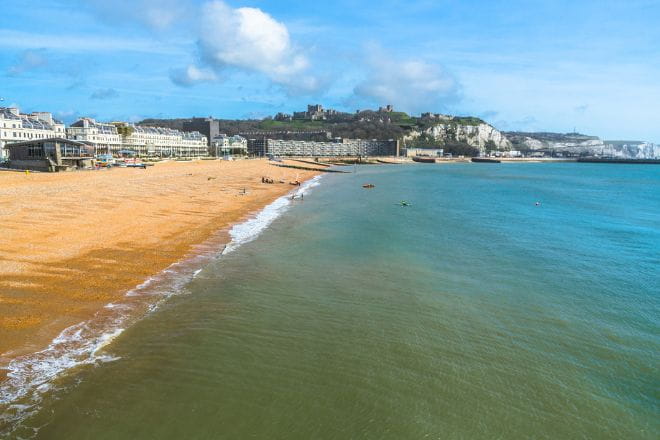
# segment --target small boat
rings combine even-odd
[[[411,206],[411,204],[409,202],[405,201],[401,201],[400,204],[400,206],[405,206],[403,207]]]
[[[480,157],[472,157],[471,160],[471,162],[478,163],[501,163],[501,161],[497,159]]]
[[[434,163],[436,162],[435,158],[431,157],[423,156],[414,156],[412,159],[413,161],[423,163]]]
[[[362,187],[366,189],[376,188],[375,187],[375,185],[373,184],[363,184]]]

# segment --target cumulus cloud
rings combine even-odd
[[[218,79],[217,73],[207,68],[199,68],[194,65],[189,65],[188,67],[180,69],[172,69],[170,72],[170,80],[177,85],[184,87],[189,87],[198,83],[205,82],[214,81]]]
[[[28,71],[43,67],[48,64],[48,60],[44,50],[24,50],[19,57],[16,63],[9,68],[7,73],[11,76],[18,76]]]
[[[275,20],[271,16],[256,8],[244,8],[232,9],[224,3],[219,1],[209,2],[204,7],[201,32],[199,45],[206,60],[218,66],[234,66],[262,71],[276,77],[286,76],[300,72],[308,67],[308,62],[304,56],[296,54],[292,47],[289,34],[285,25]]]
[[[104,100],[111,99],[115,98],[119,96],[119,94],[116,89],[110,88],[106,88],[108,89],[99,89],[93,92],[90,96],[91,99],[100,100]]]
[[[355,87],[354,92],[358,97],[365,98],[380,104],[388,103],[409,112],[415,112],[443,108],[448,104],[459,100],[461,87],[457,79],[439,65],[430,63],[419,59],[395,59],[380,49],[372,47],[366,61],[368,71],[367,78]]]
[[[222,1],[216,0],[204,4],[202,8],[198,42],[201,57],[204,63],[217,71],[233,68],[262,73],[275,83],[283,86],[292,92],[310,92],[318,89],[322,84],[316,77],[308,73],[310,64],[307,58],[292,42],[287,27],[260,9],[247,7],[232,8]]]

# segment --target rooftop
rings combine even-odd
[[[31,129],[54,130],[54,126],[34,115],[20,113],[17,108],[4,107],[0,107],[0,118],[8,120],[21,121],[23,128]],[[50,117],[54,124],[61,124],[63,123]],[[49,113],[43,113],[49,116]]]

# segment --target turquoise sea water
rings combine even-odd
[[[0,422],[0,432],[10,437],[54,439],[218,439],[533,439],[657,439],[660,435],[660,168],[651,166],[572,164],[468,164],[359,167],[356,174],[328,175],[256,238],[222,257],[201,262],[202,271],[154,310],[101,349],[108,361],[79,366],[51,381],[22,419]],[[372,191],[360,188],[366,182],[377,185]],[[404,199],[413,206],[397,206]]]

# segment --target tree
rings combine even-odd
[[[488,140],[485,144],[485,151],[488,153],[492,152],[497,150],[497,146],[494,141],[490,140]]]

